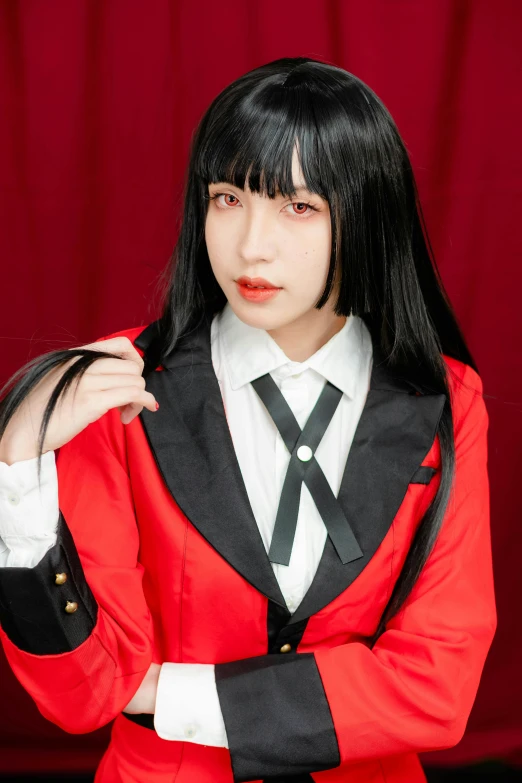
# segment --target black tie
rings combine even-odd
[[[304,481],[324,522],[331,540],[343,564],[353,561],[363,556],[353,532],[314,454],[333,416],[342,396],[342,391],[327,381],[302,431],[293,413],[279,388],[269,373],[251,382],[275,423],[287,448],[291,455],[283,486],[268,556],[271,562],[289,566],[297,522],[302,482]]]

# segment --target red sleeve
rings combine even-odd
[[[117,409],[112,409],[61,448],[56,459],[58,478],[60,524],[57,544],[35,568],[0,569],[1,640],[8,660],[16,676],[35,701],[44,716],[67,731],[75,733],[91,731],[107,723],[120,713],[136,692],[152,660],[152,622],[142,588],[143,567],[138,563],[139,536],[126,460],[125,435]],[[66,584],[56,585],[56,571],[67,573]],[[73,614],[65,612],[66,601],[73,601],[79,606]]]
[[[488,418],[479,375],[471,368],[465,365],[464,386],[458,385],[453,397],[456,457],[455,484],[436,543],[413,589],[399,613],[391,619],[374,647],[354,642],[310,653],[262,656],[216,665],[216,680],[236,781],[246,781],[276,774],[307,773],[390,755],[441,749],[457,744],[464,732],[497,624],[491,554],[487,440]]]
[[[486,657],[496,629],[496,613],[491,553],[489,487],[487,468],[487,441],[488,415],[482,395],[482,382],[473,369],[468,366],[463,382],[473,387],[469,392],[464,386],[455,395],[456,420],[456,463],[455,484],[437,541],[413,590],[402,609],[390,622],[372,650],[359,642],[317,652],[315,657],[334,719],[342,762],[413,751],[418,752],[453,746],[462,738],[476,694]],[[467,400],[467,411],[461,418],[463,401]]]

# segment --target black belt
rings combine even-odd
[[[150,729],[155,730],[154,721],[154,714],[146,713],[134,714],[122,712],[122,716],[135,723],[143,727]]]
[[[302,483],[304,481],[324,522],[331,540],[343,564],[364,556],[349,523],[323,472],[314,455],[342,397],[342,391],[327,381],[302,431],[293,413],[279,388],[269,373],[251,382],[275,423],[291,456],[284,482],[268,555],[271,562],[289,565],[297,523]]]

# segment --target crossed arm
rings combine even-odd
[[[214,665],[214,680],[236,781],[245,781],[274,775],[307,773],[393,754],[431,750],[455,745],[463,735],[496,625],[489,522],[489,493],[486,439],[488,416],[480,393],[469,403],[456,431],[456,481],[440,534],[411,595],[372,649],[357,641],[308,653],[262,656]],[[137,559],[139,543],[125,461],[123,436],[108,415],[95,423],[59,451],[58,470],[61,487],[60,508],[73,536],[64,534],[36,568],[0,568],[0,638],[14,672],[46,717],[71,732],[89,731],[104,725],[124,710],[154,713],[158,694],[158,671],[152,659],[153,626],[141,585],[143,570]],[[63,613],[54,581],[55,568],[71,571],[70,592],[79,609],[69,616]],[[110,531],[100,510],[111,507]],[[109,489],[105,476],[115,477]],[[479,378],[470,370],[469,382]],[[115,550],[114,537],[122,544]]]

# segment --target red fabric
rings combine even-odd
[[[442,764],[470,762],[494,755],[520,761],[522,750],[522,678],[519,673],[522,627],[512,619],[522,592],[520,506],[518,487],[522,366],[519,302],[521,274],[517,253],[522,169],[519,151],[521,51],[519,41],[522,7],[517,0],[431,0],[302,1],[299,5],[276,2],[221,4],[183,0],[111,0],[107,2],[49,0],[39,3],[0,3],[0,216],[2,383],[28,359],[52,347],[77,345],[156,316],[154,284],[173,247],[188,143],[196,121],[217,92],[246,70],[280,56],[306,54],[341,65],[364,79],[389,106],[410,151],[439,268],[480,368],[490,418],[489,459],[493,553],[499,624],[464,739],[454,748],[423,757],[423,761]],[[0,771],[29,769],[92,768],[107,742],[108,730],[67,737],[43,718],[0,659],[0,702],[11,706],[0,714]]]
[[[197,745],[184,753],[184,744],[162,740],[151,730],[133,725],[120,713],[136,691],[151,661],[218,663],[266,654],[266,598],[241,576],[187,520],[165,485],[139,418],[125,428],[114,408],[60,449],[57,460],[60,507],[72,533],[87,579],[99,606],[97,625],[84,643],[69,653],[40,656],[20,651],[0,628],[0,638],[10,665],[45,717],[71,733],[92,731],[115,719],[111,742],[96,775],[96,783],[131,783],[136,780],[167,783],[175,772],[178,783],[233,783],[229,750]],[[416,585],[400,612],[392,619],[372,651],[361,640],[372,633],[386,603],[390,585],[396,581],[418,522],[437,490],[440,473],[428,485],[410,484],[393,523],[369,564],[345,591],[309,619],[297,652],[313,652],[330,707],[340,749],[341,766],[312,775],[314,780],[332,783],[349,778],[351,782],[426,783],[418,752],[454,746],[462,736],[496,626],[490,539],[489,490],[486,459],[488,418],[479,375],[459,362],[445,357],[462,386],[449,375],[455,426],[456,456],[455,486],[438,540]],[[440,467],[438,436],[421,464]],[[134,341],[140,328],[122,332]]]

